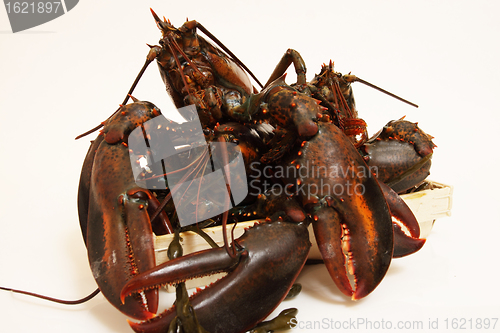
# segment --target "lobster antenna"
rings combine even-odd
[[[72,301],[64,300],[59,299],[30,292],[14,289],[2,287],[0,287],[0,290],[10,291],[12,292],[26,295],[42,299],[49,301],[67,305],[74,305],[81,304],[91,299],[101,292],[99,288],[97,289],[89,295],[81,299]]]
[[[354,81],[362,83],[381,92],[386,94],[394,98],[410,105],[414,107],[418,108],[418,105],[415,104],[392,93],[385,90],[368,82],[364,80],[354,76]]]
[[[263,86],[253,73],[245,66],[243,62],[242,62],[220,41],[212,34],[202,25],[198,22],[197,23],[197,28],[198,28],[206,35],[211,39],[220,47],[240,65],[257,83],[262,89],[264,87]]]
[[[107,119],[111,118],[114,115],[120,110],[123,105],[126,105],[133,92],[142,76],[149,65],[153,60],[146,59],[145,63],[144,64],[139,73],[134,81],[125,98],[118,109],[109,117]],[[77,140],[90,134],[98,130],[104,126],[102,123],[88,131],[79,135],[74,139]]]

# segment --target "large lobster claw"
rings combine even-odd
[[[400,193],[421,183],[429,174],[433,150],[436,146],[432,141],[432,137],[419,128],[417,124],[401,119],[388,122],[379,132],[374,135],[360,148],[360,152],[365,156],[365,160],[369,166],[376,169],[378,179],[387,184],[398,193]]]
[[[128,297],[123,304],[119,296],[125,283],[134,276],[155,266],[152,228],[149,218],[148,208],[155,207],[159,203],[150,192],[136,186],[131,169],[127,144],[128,136],[133,129],[161,113],[153,104],[146,102],[138,102],[121,107],[120,111],[107,121],[101,134],[92,144],[85,161],[79,186],[79,208],[82,231],[86,242],[91,269],[101,291],[112,304],[128,316],[139,319],[151,318],[157,310],[158,298],[156,290],[150,290],[142,294]]]
[[[414,253],[421,249],[425,242],[425,239],[420,239],[420,227],[413,213],[400,196],[386,184],[379,182],[379,184],[390,209],[391,215],[393,221],[394,237],[394,246],[393,257],[398,258],[406,256]]]
[[[340,129],[330,122],[320,122],[318,135],[309,140],[305,141],[293,160],[286,160],[284,165],[290,170],[290,164],[296,169],[296,173],[287,174],[286,181],[295,185],[304,205],[313,217],[313,227],[320,251],[332,278],[343,293],[355,299],[361,298],[373,291],[383,278],[391,262],[393,251],[393,228],[390,212],[377,180],[353,145]],[[346,265],[354,280],[353,286],[350,282],[346,269]]]
[[[222,271],[229,271],[228,275],[195,294],[190,301],[195,311],[200,324],[203,328],[212,333],[245,332],[267,317],[285,297],[306,261],[310,246],[306,225],[283,222],[258,224],[246,230],[243,236],[234,241],[239,250],[236,258],[232,259],[224,248],[206,250],[174,259],[149,271],[140,274],[129,281],[121,292],[122,298],[130,294],[134,295],[148,289]],[[175,315],[175,311],[168,310],[156,317],[143,323],[129,323],[136,332],[163,332]]]

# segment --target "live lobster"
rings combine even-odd
[[[167,20],[162,20],[152,11],[162,35],[159,45],[152,46],[141,73],[155,59],[168,92],[178,108],[194,105],[197,115],[185,110],[184,118],[199,118],[203,135],[211,150],[197,150],[192,141],[184,142],[190,149],[175,158],[162,160],[163,171],[151,171],[152,149],[148,143],[147,152],[138,152],[131,146],[136,134],[154,142],[149,134],[160,132],[177,135],[183,125],[170,122],[153,129],[151,120],[161,117],[160,109],[151,103],[137,100],[127,105],[140,74],[119,109],[103,123],[101,132],[92,143],[83,166],[79,191],[80,222],[93,274],[103,295],[125,315],[144,322],[129,322],[136,332],[158,332],[177,328],[185,331],[246,332],[264,320],[286,296],[306,261],[310,246],[307,226],[312,224],[321,253],[332,278],[342,292],[353,299],[360,299],[374,290],[384,277],[392,258],[408,255],[420,249],[426,241],[419,238],[418,222],[398,194],[417,185],[428,175],[434,146],[430,137],[414,124],[403,120],[391,121],[378,133],[368,140],[365,122],[357,116],[350,83],[364,80],[335,72],[331,61],[310,83],[305,80],[306,68],[299,52],[288,50],[260,92],[253,87],[246,73],[253,75],[231,52],[198,22],[190,20],[177,29]],[[261,223],[247,230],[241,238],[225,241],[225,246],[183,256],[173,255],[169,262],[155,267],[153,235],[183,231],[177,211],[182,207],[171,204],[176,187],[165,177],[177,173],[180,181],[193,184],[196,174],[207,174],[214,156],[219,156],[219,167],[230,195],[231,185],[243,181],[231,175],[231,152],[229,146],[236,146],[243,159],[247,178],[242,182],[253,184],[258,191],[251,192],[230,209],[229,199],[220,201],[199,198],[205,194],[201,186],[195,195],[185,199],[181,205],[194,205],[196,217],[203,210],[224,212],[204,222],[216,220],[225,228],[228,220],[261,219]],[[197,293],[188,302],[181,283],[188,279],[221,271],[229,272],[226,277]],[[177,308],[158,315],[158,288],[166,284],[178,284]],[[292,63],[297,74],[297,82],[291,86],[286,83],[284,73]],[[131,163],[131,157],[150,173],[137,176]],[[196,316],[195,322],[180,314],[181,303]],[[153,179],[162,179],[163,187],[158,189],[144,185]],[[198,29],[219,46],[216,47],[197,34]],[[177,162],[194,168],[176,167]],[[262,171],[265,167],[270,177],[264,177]]]

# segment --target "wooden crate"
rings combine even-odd
[[[453,190],[452,186],[432,181],[428,181],[424,189],[417,192],[401,195],[403,199],[412,211],[420,225],[421,231],[421,238],[426,238],[430,233],[436,219],[451,215],[452,199],[452,194]],[[181,234],[182,241],[181,242],[185,254],[211,248],[200,236],[193,232],[186,232]],[[155,247],[156,261],[157,265],[162,263],[168,261],[167,252],[168,247],[172,239],[173,235],[155,236]],[[220,278],[224,273],[216,275],[186,282],[187,289],[206,285]],[[221,226],[204,229],[207,234],[219,245],[223,245],[222,228]],[[312,226],[308,226],[312,245],[309,255],[309,259],[322,259],[316,243]],[[255,225],[255,221],[239,222],[234,231],[234,237],[237,238],[243,234],[245,228]],[[170,292],[175,292],[174,288],[170,286],[166,289]],[[229,233],[232,228],[228,228]],[[231,239],[229,234],[228,239]]]
[[[442,217],[451,216],[452,200],[453,188],[454,187],[437,182],[431,181],[427,181],[428,185],[428,189],[408,194],[401,195],[406,204],[407,204],[414,214],[419,224],[421,231],[421,237],[426,238],[430,233],[435,220]]]

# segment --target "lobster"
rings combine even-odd
[[[90,266],[99,288],[112,305],[127,316],[144,322],[129,322],[135,332],[156,332],[174,330],[219,332],[246,332],[262,322],[288,294],[306,261],[310,246],[307,227],[312,224],[321,254],[333,280],[342,292],[353,299],[363,298],[373,291],[382,280],[393,258],[408,255],[420,249],[426,240],[419,238],[418,222],[398,194],[419,184],[428,174],[434,145],[430,137],[414,124],[401,120],[390,122],[372,138],[367,138],[366,123],[357,116],[350,83],[362,80],[334,72],[332,63],[323,67],[321,73],[308,83],[305,78],[306,67],[299,53],[289,49],[260,93],[253,87],[247,73],[259,82],[243,63],[197,21],[188,21],[177,29],[167,20],[162,20],[152,11],[162,35],[159,45],[151,46],[144,66],[119,109],[99,127],[103,128],[91,145],[84,162],[80,182],[78,203],[81,229],[88,252]],[[194,206],[195,220],[203,226],[214,221],[223,225],[224,246],[182,256],[178,252],[166,263],[155,266],[153,234],[177,233],[188,228],[180,222],[181,208]],[[155,59],[168,92],[186,120],[199,119],[199,135],[195,141],[191,136],[184,141],[178,136],[185,126],[171,121],[154,123],[163,116],[157,105],[131,97],[132,92],[147,66]],[[229,195],[220,200],[210,198],[210,188],[195,184],[198,176],[219,169],[223,187]],[[228,275],[187,299],[183,282],[188,279],[225,271]],[[158,288],[166,284],[177,284],[177,307],[158,314]],[[152,148],[159,133],[173,135],[172,144],[180,153],[161,159]],[[238,239],[227,239],[226,226],[229,219],[240,220],[261,218]],[[244,193],[236,199],[235,184],[248,183],[253,179],[260,193]],[[284,71],[293,63],[297,74],[297,84],[286,85]],[[235,156],[242,157],[246,176],[233,172]],[[263,185],[264,179],[280,186],[285,194],[266,190]],[[197,191],[193,194],[180,191],[177,183],[186,183]],[[144,151],[138,151],[135,145],[137,138],[145,139]],[[272,169],[270,179],[262,178],[263,167]],[[213,45],[197,34],[199,29],[218,45]],[[181,203],[172,204],[173,197],[180,193]],[[204,208],[212,218],[200,219]],[[149,184],[163,184],[158,188]]]

